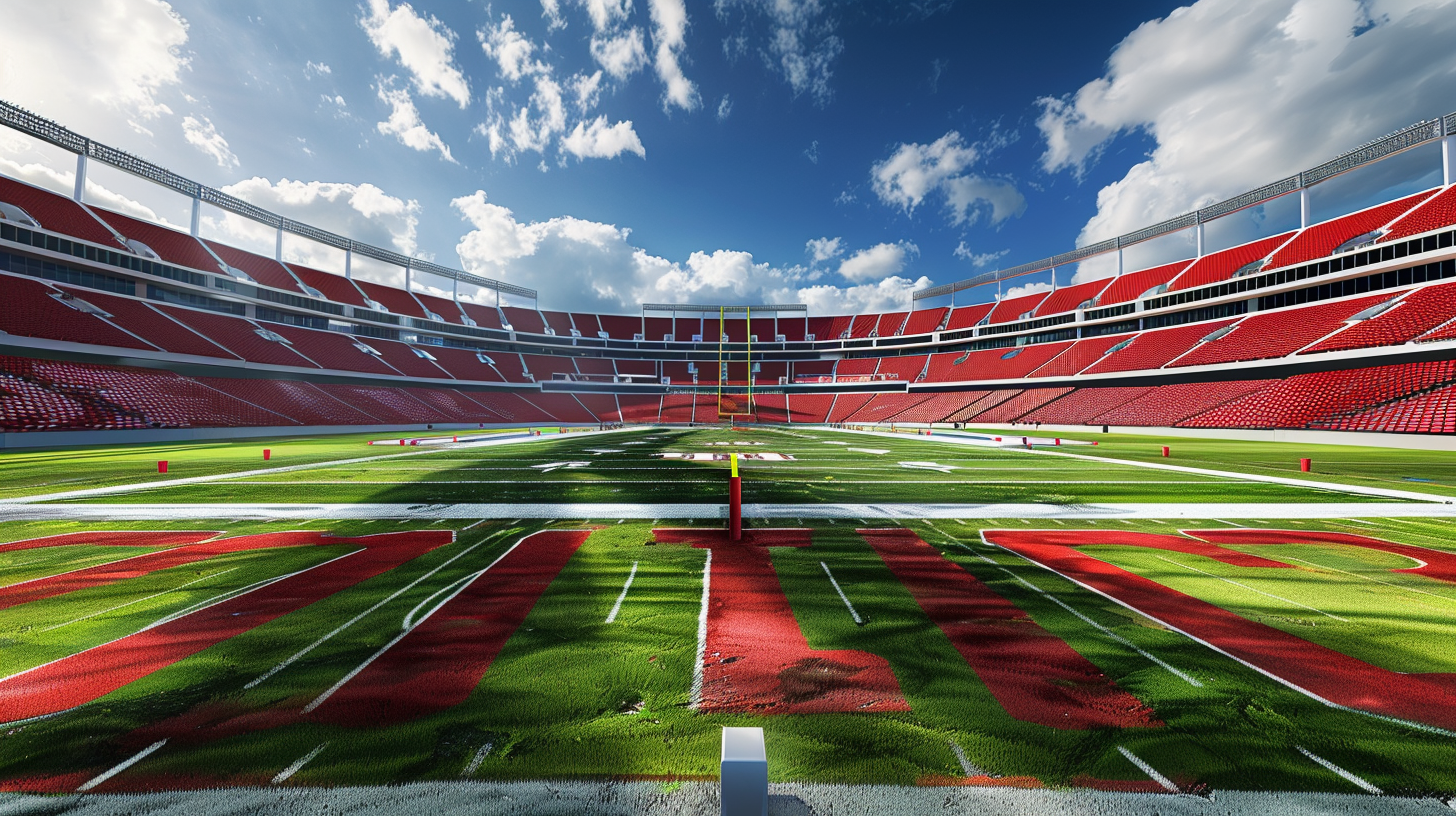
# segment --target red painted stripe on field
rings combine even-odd
[[[1400,555],[1422,563],[1423,566],[1392,570],[1399,573],[1417,574],[1447,583],[1456,583],[1456,554],[1416,546],[1401,544],[1356,534],[1312,531],[1238,529],[1190,530],[1185,533],[1216,543],[1236,545],[1307,544],[1337,544],[1365,548]]]
[[[377,727],[422,717],[463,703],[480,683],[496,657],[589,534],[591,530],[550,530],[532,534],[494,565],[321,704],[309,716],[316,720],[347,726]]]
[[[0,588],[0,609],[6,608],[84,589],[103,586],[225,554],[257,549],[307,545],[316,543],[320,532],[300,531],[237,537],[191,544],[53,576],[38,579]],[[188,533],[194,540],[211,538],[217,533]]]
[[[1131,532],[1112,530],[1063,530],[1059,531],[1038,531],[1045,543],[1069,547],[1100,545],[1130,546],[1162,550],[1200,556],[1234,566],[1243,567],[1292,569],[1292,565],[1225,548],[1207,542],[1219,539],[1196,540],[1192,538],[1164,534]],[[1189,533],[1201,539],[1206,537],[1199,533]]]
[[[1146,705],[1108,679],[1103,672],[1059,637],[1043,629],[1029,616],[909,530],[858,530],[911,594],[928,617],[939,627],[1004,709],[1015,719],[1061,729],[1074,730],[1105,727],[1141,727],[1161,725]]]
[[[768,546],[808,547],[811,543],[811,530],[745,530],[742,542],[729,542],[726,531],[692,529],[654,530],[658,543],[682,543],[711,549],[713,556],[709,586],[709,605],[700,711],[782,714],[900,711],[911,710],[886,659],[861,650],[813,650],[801,631],[773,567]]]
[[[155,627],[73,655],[0,681],[0,714],[8,722],[56,713],[94,700],[216,644],[327,597],[454,540],[452,530],[393,533],[355,538],[335,538],[322,533],[307,533],[307,538],[284,536],[248,536],[275,542],[287,540],[292,545],[363,547],[351,555]]]
[[[89,531],[56,535],[0,544],[0,553],[48,547],[83,545],[112,546],[173,546],[207,540],[217,535],[217,532],[189,531],[172,532],[164,531]]]
[[[1069,548],[1067,531],[983,531],[984,538],[1092,588],[1203,641],[1259,669],[1335,704],[1456,731],[1456,674],[1406,674],[1390,671],[1235,614]],[[1105,543],[1096,539],[1086,543]]]

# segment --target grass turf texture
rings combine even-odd
[[[942,444],[931,438],[870,436],[807,430],[756,429],[751,431],[657,429],[607,434],[573,434],[518,444],[484,447],[464,445],[429,451],[363,447],[360,439],[298,454],[318,465],[304,469],[172,486],[167,481],[199,474],[183,458],[167,477],[157,476],[152,460],[128,462],[151,473],[118,475],[113,464],[90,480],[61,483],[47,475],[43,480],[57,490],[149,482],[155,485],[87,500],[95,502],[175,503],[270,502],[293,497],[324,503],[617,502],[722,502],[729,463],[662,460],[657,454],[732,451],[712,443],[753,441],[743,452],[773,452],[795,457],[792,461],[743,461],[745,503],[928,502],[945,503],[1258,502],[1366,501],[1369,497],[1311,487],[1250,482],[1236,478],[1160,471],[1093,458],[1084,459],[1038,456],[1015,450]],[[219,473],[246,471],[264,464],[207,459],[196,469]],[[329,461],[376,455],[382,459],[332,466]],[[905,466],[901,462],[932,463],[949,471]],[[1078,453],[1099,451],[1086,445]]]
[[[120,788],[266,783],[279,771],[324,745],[289,784],[376,784],[458,777],[488,742],[492,749],[475,770],[474,778],[709,777],[715,775],[720,725],[762,725],[767,731],[773,779],[912,784],[964,776],[949,743],[959,744],[975,767],[1020,783],[1146,785],[1149,780],[1116,750],[1121,745],[1185,788],[1354,791],[1353,786],[1302,756],[1299,745],[1391,792],[1448,794],[1456,790],[1456,742],[1357,713],[1331,709],[1009,553],[980,547],[980,529],[1032,529],[1018,519],[903,523],[1023,610],[1151,707],[1166,726],[1153,729],[1062,731],[1011,719],[851,525],[817,525],[812,548],[774,550],[773,564],[801,629],[814,649],[861,649],[888,659],[913,710],[909,713],[777,716],[697,714],[688,709],[704,553],[684,546],[648,546],[651,524],[611,524],[594,533],[552,583],[466,704],[386,729],[334,727],[295,716],[256,719],[258,712],[296,711],[397,635],[405,615],[437,590],[487,565],[540,522],[490,523],[460,533],[457,542],[197,654],[79,709],[10,729],[0,739],[0,779],[89,778],[166,735],[170,743],[109,783]],[[1400,671],[1450,671],[1441,616],[1456,592],[1426,577],[1388,572],[1410,562],[1342,547],[1291,545],[1245,548],[1267,558],[1297,557],[1314,566],[1297,570],[1244,570],[1195,556],[1112,546],[1093,549],[1098,556],[1211,602]],[[0,674],[130,631],[211,592],[300,568],[329,547],[229,555],[105,587],[16,607],[0,617],[5,665]],[[1357,523],[1311,519],[1276,526],[1354,532],[1448,551],[1456,549],[1443,521]],[[474,549],[253,688],[244,687],[299,650],[473,545]],[[119,529],[224,529],[231,535],[292,529],[298,525],[218,522],[109,525]],[[40,630],[230,567],[231,574],[49,632]],[[1169,533],[1189,524],[1068,521],[1034,526]],[[1348,623],[1159,561],[1158,554],[1340,616]],[[349,536],[421,528],[419,523],[341,521],[310,524]],[[1077,618],[1051,596],[1202,683],[1197,688]],[[84,529],[68,522],[0,525],[0,539],[14,540]],[[856,627],[818,562],[825,561],[866,623]],[[634,561],[640,568],[615,623],[603,623]],[[94,555],[70,547],[41,569],[64,571]]]

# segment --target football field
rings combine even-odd
[[[1210,796],[1229,791],[1320,792],[1444,799],[1456,791],[1456,560],[1456,471],[1446,453],[1097,435],[1029,440],[989,431],[919,436],[799,426],[485,434],[395,439],[362,436],[0,453],[0,785],[0,791],[52,793],[518,780],[648,781],[670,791],[716,777],[721,726],[763,726],[775,783],[1043,788]],[[743,474],[745,537],[731,542],[724,531],[730,456]]]

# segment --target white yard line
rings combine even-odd
[[[163,739],[153,743],[141,751],[98,776],[88,781],[77,788],[77,792],[85,792],[94,788],[131,767],[166,744],[167,739]]]
[[[469,777],[474,775],[482,763],[488,756],[493,748],[493,742],[488,741],[476,752],[461,773],[461,777]]]
[[[853,622],[857,625],[863,625],[863,620],[859,614],[855,609],[828,567],[826,562],[821,561],[821,566],[828,577],[832,585],[851,615]]]
[[[1190,571],[1214,578],[1223,582],[1243,588],[1259,595],[1293,605],[1325,616],[1343,622],[1351,622],[1347,619],[1318,609],[1287,598],[1262,591],[1243,583],[1217,575],[1177,561],[1161,556],[1155,556],[1157,559]]]
[[[271,784],[280,784],[288,779],[300,770],[309,762],[315,758],[330,744],[326,742],[319,745],[306,755],[296,761],[272,778]]]
[[[42,633],[48,632],[139,603],[178,591],[194,584],[234,571],[241,567],[234,567],[187,582],[179,586],[103,610],[86,615],[76,619],[40,630]]]
[[[703,571],[703,585],[698,619],[697,642],[697,651],[694,663],[694,671],[690,691],[690,709],[695,711],[700,709],[704,679],[704,666],[706,646],[712,552],[710,548],[705,550],[706,556]]]
[[[609,624],[614,622],[627,595],[631,585],[637,573],[639,562],[634,561],[628,576],[624,584],[620,594],[605,620],[604,623]]]
[[[1360,788],[1368,793],[1379,795],[1383,793],[1383,790],[1364,779],[1346,770],[1300,746],[1295,746],[1298,751],[1306,757]]]
[[[1135,755],[1129,750],[1121,745],[1116,749],[1127,759],[1150,778],[1170,793],[1180,793],[1179,788],[1170,780],[1157,771],[1150,765]]]
[[[1305,564],[1320,570],[1327,570],[1358,578],[1414,593],[1421,594],[1440,599],[1449,602],[1456,603],[1456,598],[1385,581],[1368,576],[1331,567],[1291,556],[1280,556],[1283,558]]]
[[[972,764],[968,759],[964,751],[953,739],[949,744],[963,772],[964,776],[968,777],[983,776],[988,775],[985,771]]]
[[[77,572],[114,566],[131,560],[174,550],[193,545],[185,544],[152,551],[115,560],[72,569],[64,572],[51,574],[10,584],[0,585],[0,588],[9,589],[37,581],[50,580]],[[17,568],[26,564],[13,564],[11,568]]]
[[[485,568],[467,577],[471,580],[460,582],[460,588],[410,626],[404,628],[401,632],[346,675],[335,684],[304,707],[303,713],[308,713],[314,710],[341,688],[411,632],[413,628],[422,624],[436,612],[469,586],[471,582],[489,570],[509,555],[526,540],[537,533],[533,533],[520,539]],[[407,619],[415,614],[413,609]]]
[[[505,530],[494,535],[462,551],[379,602],[339,626],[314,642],[295,653],[262,675],[246,684],[243,688],[248,689],[256,687],[332,638],[379,609],[447,566],[482,545],[504,534]]]

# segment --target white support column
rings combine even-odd
[[[408,292],[412,291],[412,266],[408,264],[404,267],[405,279],[405,291]]]
[[[1057,288],[1056,269],[1054,266],[1051,270],[1051,279],[1052,291],[1055,292]]]
[[[452,299],[457,303],[459,302],[458,293],[459,280],[458,276],[452,276]]]
[[[1124,272],[1124,255],[1123,250],[1119,247],[1117,251],[1117,276],[1121,276]]]
[[[1300,207],[1301,229],[1307,228],[1310,224],[1310,209],[1309,188],[1305,187],[1300,189]]]
[[[74,185],[73,199],[78,202],[82,202],[84,197],[87,173],[87,156],[83,153],[78,153],[77,158]]]
[[[283,246],[284,232],[281,226],[277,230],[276,238],[275,259],[278,263],[283,263]]]
[[[345,278],[352,280],[352,249],[346,249],[345,264]]]
[[[1447,136],[1442,139],[1441,145],[1442,149],[1443,179],[1443,185],[1450,185],[1452,182],[1453,158],[1453,150],[1456,150],[1456,136]]]
[[[200,228],[201,202],[200,198],[193,197],[192,202],[190,229],[190,235],[195,238],[200,238]]]
[[[1196,244],[1196,257],[1201,258],[1205,253],[1205,223],[1199,222],[1196,226],[1195,230]]]

